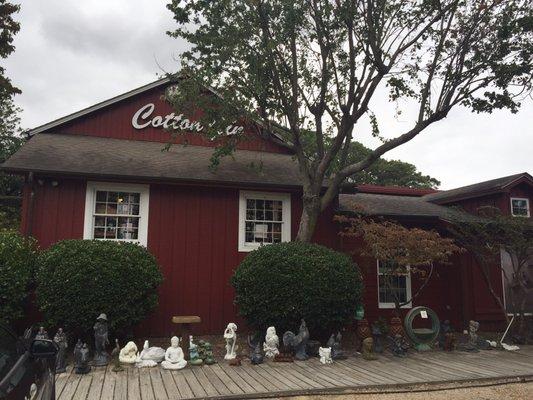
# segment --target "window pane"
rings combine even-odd
[[[97,239],[103,239],[105,236],[105,228],[95,228],[94,231],[94,238]]]
[[[105,191],[97,191],[96,197],[96,201],[99,202],[106,202],[107,196],[107,192]]]
[[[250,209],[255,209],[255,200],[251,199],[247,199],[247,208]]]
[[[256,215],[255,219],[261,221],[265,219],[264,215],[264,211],[262,209],[258,209],[257,211],[256,209]]]
[[[97,216],[95,217],[95,221],[94,223],[95,227],[105,227],[105,224],[106,218],[102,216]]]
[[[254,220],[255,218],[255,211],[253,210],[247,210],[246,215],[246,219],[249,220]]]
[[[116,239],[117,237],[117,232],[116,228],[110,228],[108,227],[105,232],[105,238],[108,239]]]
[[[107,205],[106,212],[108,214],[116,214],[117,212],[117,204],[112,204],[108,203]]]
[[[104,203],[96,203],[95,209],[95,213],[98,214],[105,214],[106,212],[106,204]]]
[[[108,192],[108,199],[107,201],[111,203],[117,203],[118,199],[118,193],[116,192]]]

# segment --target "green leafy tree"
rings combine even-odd
[[[532,42],[533,19],[530,0],[487,0],[474,2],[465,0],[427,0],[415,1],[393,0],[217,0],[172,0],[169,6],[179,27],[170,35],[189,41],[192,49],[182,54],[183,74],[188,77],[173,94],[171,101],[180,112],[191,110],[193,103],[203,109],[204,135],[213,138],[223,136],[214,158],[230,154],[243,134],[224,135],[224,127],[243,118],[252,118],[260,122],[261,132],[274,132],[281,137],[280,144],[293,152],[302,172],[303,208],[297,239],[304,242],[311,239],[319,214],[334,200],[344,180],[368,168],[385,153],[411,140],[431,125],[448,116],[453,107],[464,106],[475,112],[487,112],[504,108],[516,113],[521,97],[531,92]],[[376,92],[388,90],[391,101],[416,107],[416,115],[405,132],[390,132],[385,140],[379,130],[379,117],[369,109]],[[349,162],[351,144],[365,116],[369,116],[373,134],[383,142],[359,161]],[[205,96],[207,87],[211,88],[220,96]]]
[[[20,31],[20,23],[13,19],[13,15],[20,11],[20,5],[17,5],[5,0],[0,0],[0,58],[5,59],[16,49],[13,44],[14,36]],[[20,90],[14,86],[9,78],[5,74],[5,68],[0,65],[0,100],[1,102],[12,97],[12,95],[20,93]]]

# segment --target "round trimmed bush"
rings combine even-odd
[[[39,259],[39,268],[37,274],[37,303],[45,318],[47,324],[51,326],[62,326],[68,330],[78,334],[91,332],[97,316],[101,313],[107,313],[110,329],[118,333],[125,333],[128,328],[142,320],[158,303],[158,294],[157,289],[162,280],[162,275],[155,259],[146,248],[133,243],[89,240],[66,240],[57,243],[44,252]]]
[[[28,295],[36,260],[36,246],[34,240],[26,238],[15,232],[9,231],[0,231],[0,321],[8,324],[23,317],[24,313],[24,302]]]
[[[282,334],[286,329],[297,330],[301,318],[305,319],[309,329],[317,334],[337,329],[346,324],[355,314],[355,310],[361,299],[362,283],[360,271],[348,255],[314,244],[294,242],[264,246],[248,254],[235,271],[232,282],[236,292],[235,302],[239,307],[240,313],[251,327],[262,331],[269,326],[275,326]]]

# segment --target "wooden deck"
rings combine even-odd
[[[166,371],[159,367],[140,370],[132,366],[119,373],[111,372],[112,366],[95,368],[87,375],[75,375],[70,367],[65,374],[58,375],[56,383],[56,395],[59,400],[166,400],[200,398],[253,398],[315,393],[336,392],[347,390],[383,390],[419,384],[485,380],[521,377],[533,378],[533,348],[529,347],[517,353],[498,351],[484,351],[477,353],[445,352],[412,353],[406,358],[401,359],[382,354],[377,361],[366,361],[359,357],[351,357],[328,366],[321,365],[316,358],[305,362],[285,363],[269,362],[255,367],[246,360],[241,367],[232,367],[223,362],[211,366],[189,367],[179,371]]]

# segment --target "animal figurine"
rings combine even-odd
[[[203,364],[203,360],[200,358],[198,350],[198,346],[193,342],[193,338],[194,337],[190,336],[189,353],[189,364],[194,366],[201,365]]]
[[[331,356],[333,360],[338,360],[345,359],[347,358],[342,350],[341,345],[342,336],[340,332],[338,332],[337,335],[333,334],[330,337],[327,343],[327,347],[331,348]]]
[[[130,341],[120,350],[119,357],[119,361],[124,364],[133,364],[137,361],[138,351],[136,344],[132,341]]]
[[[108,355],[105,348],[109,343],[108,337],[108,333],[107,318],[106,314],[100,314],[97,319],[97,321],[94,326],[95,348],[93,360],[93,366],[104,366],[108,364]]]
[[[380,325],[376,322],[372,324],[371,329],[373,340],[373,352],[376,353],[383,353],[383,333]]]
[[[231,366],[240,366],[242,365],[241,358],[240,356],[236,356],[236,357],[230,360],[228,364]]]
[[[121,364],[119,357],[121,349],[120,348],[118,339],[116,337],[115,342],[115,346],[111,353],[111,358],[112,356],[114,367],[113,365],[112,371],[115,372],[119,372],[124,370],[124,369]]]
[[[389,336],[390,347],[389,345],[389,347],[393,355],[397,357],[405,357],[409,346],[407,342],[403,336],[399,334],[394,335],[396,336]]]
[[[276,333],[276,328],[272,326],[267,329],[265,337],[265,341],[263,345],[263,350],[267,358],[273,358],[280,353],[278,348],[279,344],[279,339]]]
[[[226,354],[224,358],[226,360],[231,360],[236,358],[236,352],[238,348],[236,344],[237,336],[237,325],[234,323],[229,323],[226,328],[224,332],[223,336],[226,342]]]
[[[56,360],[55,369],[56,374],[66,372],[66,352],[68,347],[68,343],[66,335],[62,328],[58,328],[58,330],[55,335],[53,340],[58,346],[58,352],[56,356]]]
[[[255,341],[254,341],[252,336],[248,334],[248,344],[251,350],[251,353],[250,360],[253,365],[257,365],[263,363],[264,357],[263,359],[263,355],[261,351],[261,347],[260,342],[259,340]]]
[[[188,362],[185,360],[183,350],[179,346],[179,339],[176,335],[171,338],[171,345],[166,351],[164,357],[164,361],[160,362],[163,369],[172,370],[177,370],[185,368]]]
[[[207,342],[206,341],[204,346],[205,352],[205,359],[203,359],[204,363],[204,364],[209,365],[215,364],[216,362],[213,354],[212,347],[211,343]]]
[[[366,360],[375,360],[378,358],[374,355],[373,350],[373,338],[371,337],[366,337],[362,342],[362,357]]]
[[[323,364],[331,364],[333,363],[332,356],[332,351],[331,347],[325,347],[327,348],[320,347],[319,350],[320,362]]]
[[[74,352],[74,357],[75,363],[74,370],[76,374],[86,374],[90,371],[91,367],[89,365],[89,351],[88,347],[86,343],[84,343],[79,339],[75,347]]]
[[[141,361],[142,360],[152,360],[158,363],[162,362],[165,358],[165,350],[160,347],[149,347],[149,341],[145,340],[144,344],[143,349],[140,354]]]
[[[296,336],[292,331],[287,331],[283,336],[283,342],[286,347],[294,350],[295,354],[294,359],[301,361],[306,361],[309,357],[306,352],[307,343],[309,339],[309,333],[308,329],[304,320],[302,318],[301,322],[299,332]]]

